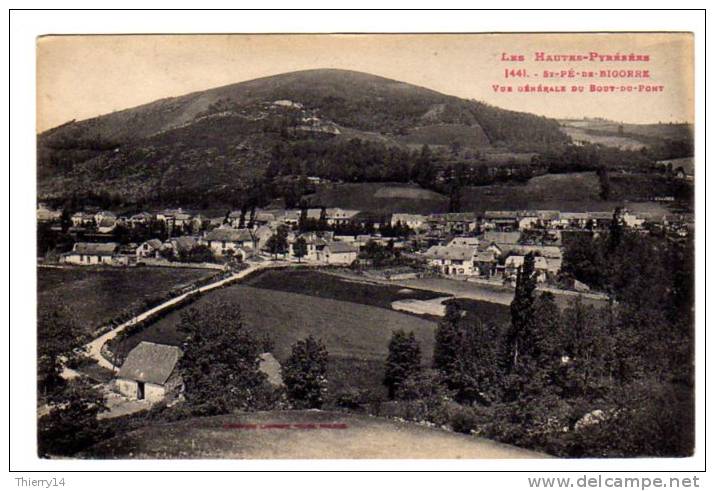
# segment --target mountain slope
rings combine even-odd
[[[432,90],[364,73],[342,70],[309,70],[272,76],[166,99],[82,121],[73,121],[38,135],[38,180],[40,196],[103,189],[119,192],[128,200],[165,200],[168,196],[246,186],[251,179],[262,174],[275,155],[271,154],[277,145],[290,147],[308,141],[312,160],[332,160],[333,165],[342,158],[341,151],[330,151],[326,148],[353,138],[407,151],[422,144],[447,146],[456,144],[463,148],[489,148],[494,146],[514,151],[536,151],[568,141],[556,121],[528,114],[503,110],[480,103],[442,94]],[[319,152],[315,153],[310,142],[318,142]]]

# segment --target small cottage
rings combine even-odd
[[[326,245],[323,254],[324,262],[327,264],[337,264],[348,265],[353,263],[358,258],[358,249],[353,245],[343,242],[339,242],[331,242]]]
[[[138,400],[147,400],[151,402],[159,402],[168,396],[178,394],[182,386],[182,381],[177,369],[177,364],[182,352],[178,347],[142,341],[133,349],[128,354],[117,376],[115,383],[119,392],[126,397]]]

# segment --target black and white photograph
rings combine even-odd
[[[25,111],[35,131],[12,130],[29,148],[26,159],[11,158],[12,202],[22,201],[28,210],[12,214],[13,227],[10,356],[12,398],[23,401],[22,415],[12,406],[11,440],[22,440],[23,472],[13,476],[15,487],[64,487],[83,479],[74,471],[341,470],[468,470],[507,473],[525,488],[701,487],[698,474],[677,472],[704,462],[704,273],[703,134],[700,34],[691,29],[573,30],[508,31],[484,28],[404,32],[328,28],[305,32],[256,24],[255,31],[241,28],[150,29],[155,12],[136,28],[51,29],[44,23],[30,40],[33,105]],[[116,490],[122,482],[107,474],[91,485]],[[646,471],[633,483],[609,471]]]

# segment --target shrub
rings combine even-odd
[[[472,430],[477,429],[478,423],[478,419],[471,409],[466,407],[462,407],[453,414],[450,419],[450,425],[454,431],[467,434],[471,434]]]

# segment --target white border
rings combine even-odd
[[[34,405],[35,295],[34,229],[35,225],[35,109],[35,37],[42,34],[57,33],[334,32],[496,32],[521,31],[640,31],[671,30],[695,32],[696,74],[696,169],[697,333],[698,382],[703,382],[703,363],[706,348],[703,341],[705,271],[704,266],[705,225],[704,106],[704,19],[701,12],[405,12],[39,12],[16,11],[11,14],[12,149],[9,158],[12,179],[9,194],[12,205],[11,312],[12,350],[3,342],[1,359],[5,362],[12,353],[12,413],[11,468],[21,470],[237,470],[241,469],[284,470],[377,470],[520,470],[543,471],[588,470],[695,471],[704,468],[703,385],[697,392],[697,452],[694,458],[678,459],[512,461],[132,461],[41,461],[34,456],[35,409]],[[112,489],[126,489],[129,477],[91,476],[65,475],[72,482]],[[495,483],[526,487],[526,476],[512,473],[497,475]],[[3,431],[7,430],[7,392],[3,389]],[[7,312],[7,281],[2,281],[2,311]],[[196,484],[206,477],[179,476],[180,482]],[[144,482],[161,483],[166,476],[141,477]],[[2,227],[3,244],[8,244],[8,228]],[[430,485],[432,475],[419,479],[422,485]],[[230,481],[241,482],[245,478],[235,475]],[[7,204],[3,198],[4,217],[8,217]],[[432,485],[445,484],[441,478]],[[1,252],[6,256],[8,249],[6,245]],[[481,480],[480,474],[468,479]],[[3,445],[3,458],[8,449]],[[302,478],[293,476],[291,482]]]

